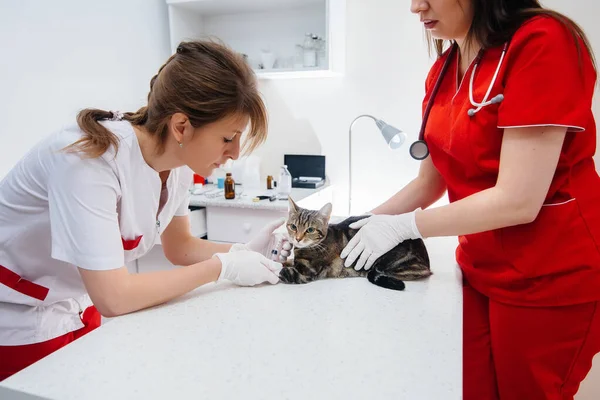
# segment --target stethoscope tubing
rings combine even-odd
[[[430,113],[442,82],[458,48],[458,44],[454,42],[438,76],[425,110],[419,134],[418,140],[412,143],[409,149],[410,156],[416,160],[425,160],[429,155],[429,151],[428,146],[424,138],[426,128]],[[506,53],[508,48],[508,42],[506,42],[503,48],[501,57],[493,78],[482,103],[478,103],[474,102],[472,91],[473,91],[473,83],[475,72],[483,56],[483,50],[480,50],[476,58],[471,75],[469,89],[469,99],[472,105],[478,108],[469,110],[468,114],[471,118],[484,107],[489,105],[498,103],[504,100],[504,97],[501,93],[489,101],[487,100],[495,83]]]

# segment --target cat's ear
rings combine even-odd
[[[288,196],[289,202],[289,211],[292,212],[296,212],[298,211],[298,207],[296,203],[295,203],[291,197],[292,196]]]
[[[319,213],[329,220],[332,210],[332,205],[331,203],[327,203],[326,205],[322,207],[319,211]]]

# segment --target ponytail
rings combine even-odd
[[[84,153],[87,158],[95,158],[99,157],[107,151],[111,146],[115,148],[115,156],[118,151],[119,141],[118,137],[112,132],[98,122],[102,120],[111,120],[115,121],[124,120],[128,121],[133,125],[142,126],[147,122],[148,116],[148,111],[146,105],[135,112],[129,112],[122,114],[115,112],[89,108],[80,112],[77,117],[77,122],[80,128],[85,134],[83,137],[65,148],[64,150],[70,152],[79,152]]]
[[[90,108],[81,111],[77,117],[77,122],[80,128],[86,135],[80,139],[63,149],[68,152],[80,152],[89,158],[96,158],[104,154],[112,145],[115,149],[115,155],[118,148],[119,141],[116,135],[99,123],[100,120],[116,119],[115,113],[97,109]]]

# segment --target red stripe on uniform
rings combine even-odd
[[[14,272],[5,267],[0,265],[0,283],[10,288],[23,294],[42,301],[46,299],[49,289],[43,286],[34,283],[23,278]]]

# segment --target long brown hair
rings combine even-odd
[[[244,115],[250,117],[250,127],[243,147],[248,153],[263,143],[267,135],[267,115],[266,108],[257,88],[256,78],[252,70],[241,54],[237,54],[224,45],[213,41],[191,41],[180,43],[176,52],[160,68],[157,74],[151,79],[147,105],[134,112],[125,113],[122,118],[137,126],[142,126],[157,139],[158,146],[156,150],[159,155],[164,152],[168,134],[169,117],[178,112],[186,115],[195,129],[232,115]],[[116,135],[103,126],[99,121],[113,118],[113,112],[95,109],[84,109],[78,115],[77,120],[79,127],[86,133],[81,139],[66,148],[67,151],[81,151],[86,157],[94,158],[102,155],[112,146],[117,152],[119,140]]]
[[[478,42],[483,49],[499,46],[508,41],[525,21],[533,17],[543,15],[555,18],[566,26],[574,37],[578,51],[581,57],[581,50],[580,40],[583,42],[592,60],[595,69],[596,67],[596,60],[590,43],[582,28],[570,18],[556,11],[544,8],[538,0],[471,0],[473,5],[473,21],[465,41],[467,43]],[[445,44],[443,40],[433,38],[427,33],[429,48],[434,48],[439,58],[445,49]]]

